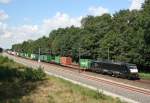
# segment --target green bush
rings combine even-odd
[[[0,79],[3,80],[1,79],[6,79],[19,78],[25,80],[31,80],[36,81],[44,79],[46,75],[42,69],[42,68],[35,69],[31,68],[26,68],[23,70],[15,68],[4,67],[0,66]]]
[[[22,77],[23,75],[23,79],[27,80],[31,80],[35,81],[44,79],[46,75],[43,70],[42,68],[35,69],[31,68],[26,68],[25,71],[24,70]]]
[[[150,81],[150,73],[141,72],[139,73],[140,77],[140,78],[145,79],[149,79]]]
[[[6,79],[10,79],[17,78],[23,80],[27,80],[36,81],[44,79],[46,75],[41,67],[40,67],[36,69],[26,67],[22,66],[19,66],[21,65],[14,62],[14,61],[9,59],[9,58],[1,56],[0,57],[0,80]]]
[[[16,69],[17,68],[12,68],[0,66],[0,79],[7,79],[11,78],[18,77],[20,73],[21,72]]]
[[[4,62],[8,62],[10,60],[6,57],[4,57],[0,56],[0,63],[3,64]]]

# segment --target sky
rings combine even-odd
[[[12,44],[19,43],[23,42],[23,41],[31,39],[34,40],[40,37],[44,36],[48,36],[51,31],[55,29],[68,27],[72,25],[76,27],[80,27],[80,22],[82,18],[88,16],[86,15],[100,16],[105,13],[108,13],[112,15],[120,10],[124,9],[135,10],[133,9],[140,10],[141,6],[144,1],[145,0],[0,0],[0,47],[7,48],[11,48]]]

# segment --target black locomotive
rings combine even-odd
[[[90,70],[96,72],[104,74],[114,75],[113,76],[125,78],[132,79],[139,79],[138,70],[136,65],[134,64],[125,63],[119,62],[103,61],[94,61],[91,63],[91,67]]]

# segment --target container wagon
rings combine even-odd
[[[90,69],[91,68],[91,64],[92,60],[88,59],[80,59],[79,61],[79,65],[81,68],[79,69]]]
[[[59,64],[60,64],[60,58],[62,57],[58,56],[55,56],[54,63]]]
[[[40,60],[46,62],[51,62],[52,58],[50,55],[40,55]]]
[[[34,60],[38,60],[39,57],[38,54],[31,54],[31,59]]]
[[[60,61],[61,59],[61,64],[64,65],[71,65],[72,63],[72,58],[70,57],[61,57]]]

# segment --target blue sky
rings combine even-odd
[[[45,18],[48,18],[53,16],[57,13],[55,12],[63,12],[68,14],[72,16],[80,16],[86,13],[89,7],[94,6],[101,6],[108,9],[110,13],[113,13],[120,10],[121,9],[127,9],[130,7],[131,3],[131,1],[129,0],[12,0],[9,4],[5,4],[7,5],[0,4],[0,8],[6,11],[6,12],[10,17],[9,23],[12,25],[24,24],[24,18],[26,18],[31,19],[33,23],[38,23]]]
[[[48,34],[51,30],[56,29],[60,27],[65,27],[73,25],[78,26],[80,26],[80,20],[87,15],[91,15],[96,16],[102,15],[104,13],[108,13],[112,14],[120,10],[121,9],[129,9],[131,10],[136,9],[140,9],[141,5],[141,3],[145,0],[0,0],[0,46],[4,47],[5,48],[10,48],[12,44],[17,43],[19,43],[25,40],[32,39],[36,39],[44,35],[48,35]]]

